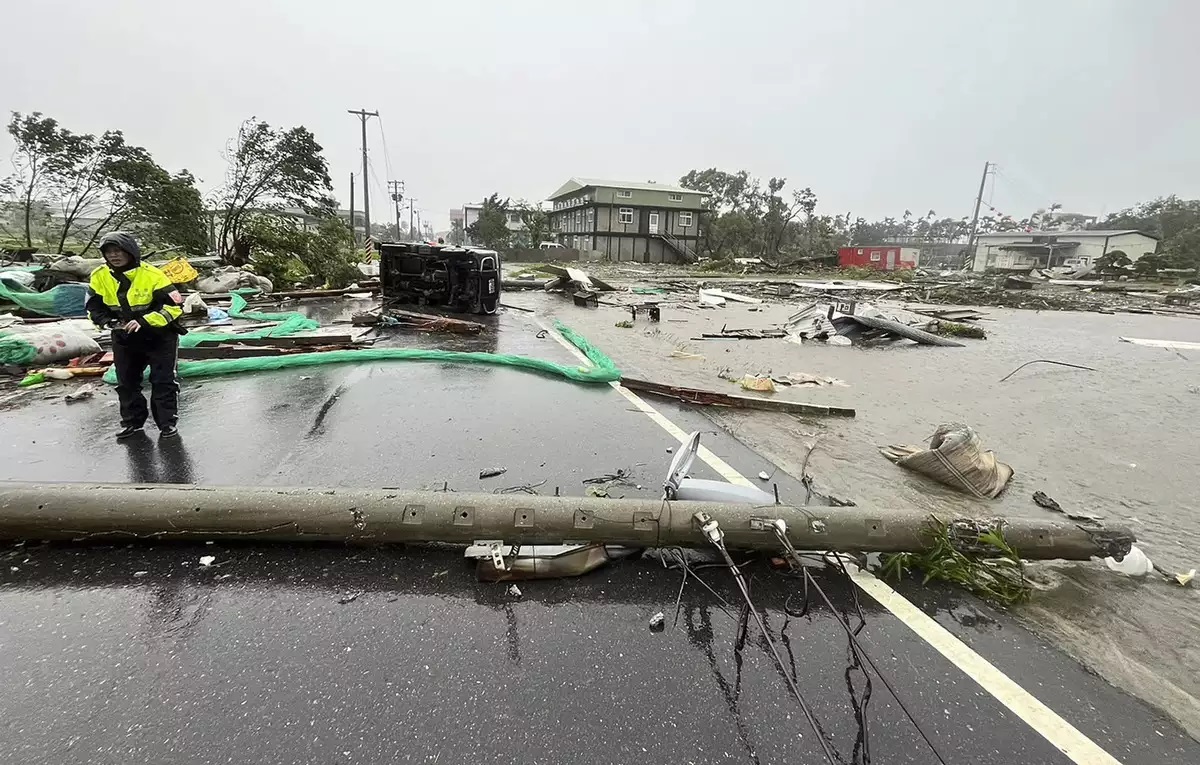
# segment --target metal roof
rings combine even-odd
[[[547,199],[553,199],[586,187],[628,190],[662,191],[670,193],[682,193],[706,196],[711,196],[708,192],[685,188],[673,185],[650,182],[638,182],[618,181],[573,177],[568,182],[550,195]]]
[[[993,232],[978,234],[977,238],[991,237],[1034,236],[1079,237],[1086,236],[1090,237],[1101,236],[1105,237],[1126,234],[1140,234],[1156,240],[1160,237],[1135,229],[1125,229],[1123,230],[1083,230],[1061,231],[1048,230]]]

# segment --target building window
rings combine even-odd
[[[668,196],[668,200],[672,202],[682,202],[684,196],[680,193],[670,193]]]
[[[864,250],[861,248],[860,247],[857,251],[858,256],[859,255],[863,255],[864,254]]]
[[[586,217],[587,223],[590,228],[594,228],[595,214],[594,208],[588,208],[586,212]]]
[[[879,262],[881,259],[881,254],[878,252],[872,252],[870,256],[871,262]]]
[[[616,196],[623,199],[632,198],[632,191],[628,190],[618,190]]]
[[[515,223],[520,223],[521,219],[520,213],[514,212],[510,212],[508,217],[510,222]]]
[[[689,212],[680,212],[678,222],[681,228],[688,228],[692,226],[693,220],[693,213]]]
[[[619,215],[618,222],[621,224],[633,224],[633,216],[634,212],[632,208],[619,208]]]

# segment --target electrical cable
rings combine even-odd
[[[886,674],[882,671],[858,641],[857,635],[865,626],[865,618],[855,590],[854,599],[860,621],[859,627],[853,630],[839,611],[835,608],[827,595],[800,561],[800,556],[786,535],[786,523],[780,519],[773,524],[775,533],[786,553],[793,561],[803,574],[805,585],[805,611],[807,611],[807,593],[810,586],[815,589],[846,634],[852,646],[852,650],[867,663],[880,679],[910,722],[941,764],[946,765],[946,760],[894,688]],[[834,554],[832,558],[849,581],[849,573],[841,556]],[[827,563],[831,560],[830,556],[826,556]]]
[[[790,689],[797,701],[805,717],[815,733],[827,761],[832,764],[838,760],[812,712],[799,689],[795,679],[787,670],[773,638],[768,631],[757,608],[753,603],[742,573],[729,554],[723,542],[723,535],[717,523],[703,513],[696,513],[696,520],[701,523],[702,530],[708,540],[718,549],[730,570],[751,614],[757,625]]]

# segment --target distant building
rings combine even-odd
[[[481,244],[473,241],[467,229],[478,221],[483,208],[482,203],[465,203],[461,209],[450,209],[450,217],[453,228],[454,221],[461,221],[465,238],[464,245],[476,245]],[[518,243],[523,244],[520,240],[526,229],[519,212],[511,211],[507,214],[506,227],[516,235],[514,238]],[[537,243],[530,245],[536,247]]]
[[[709,195],[704,192],[664,184],[609,181],[573,177],[547,198],[551,204],[550,223],[559,243],[571,248],[603,252],[607,259],[653,263],[666,262],[694,262],[700,237],[701,216],[707,209]]]
[[[850,267],[871,268],[879,270],[891,270],[915,268],[919,265],[921,251],[920,247],[890,245],[892,246],[856,246],[840,248],[838,252],[839,258],[838,262],[840,267]]]
[[[1026,271],[1035,268],[1050,268],[1066,264],[1069,259],[1072,265],[1091,265],[1100,257],[1119,252],[1134,261],[1157,250],[1158,238],[1136,230],[1039,231],[1027,232],[1019,231],[982,234],[977,236],[977,245],[972,269],[978,272],[993,270]]]

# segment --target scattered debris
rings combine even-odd
[[[619,469],[614,473],[585,479],[581,482],[586,485],[605,484],[619,484],[629,486],[635,485],[632,479],[632,471],[627,469]]]
[[[908,339],[923,345],[947,347],[963,347],[963,344],[943,338],[926,331],[895,321],[874,316],[856,315],[832,316],[831,321],[837,329],[840,336],[846,337],[856,344],[875,341],[893,341],[899,339]]]
[[[923,474],[941,483],[964,491],[980,498],[996,498],[1004,489],[1014,474],[1011,466],[997,460],[992,452],[983,450],[979,437],[970,427],[960,424],[941,425],[935,432],[927,449],[904,445],[893,445],[880,448],[881,454],[900,466]]]
[[[205,556],[201,556],[199,559],[199,565],[202,567],[210,567],[215,561],[217,557],[210,555]]]
[[[772,378],[775,383],[779,385],[789,386],[793,385],[800,386],[810,385],[815,386],[835,386],[848,387],[849,384],[838,378],[815,375],[808,373],[800,372],[796,372],[783,376],[773,376]]]
[[[1185,573],[1176,574],[1174,578],[1177,583],[1181,586],[1189,586],[1195,577],[1197,572],[1197,569],[1192,569]]]
[[[739,294],[718,289],[701,289],[700,292],[701,297],[706,296],[717,298],[740,303],[757,304],[761,304],[763,300]]]
[[[147,576],[149,572],[145,570],[134,571],[133,576],[136,578],[141,578]]]
[[[1122,336],[1118,339],[1123,342],[1144,346],[1180,350],[1200,350],[1200,342],[1195,342],[1153,339],[1135,338]]]
[[[1057,502],[1041,491],[1035,491],[1032,497],[1033,501],[1039,506],[1053,511],[1066,514],[1065,512]]]
[[[624,321],[619,321],[614,324],[615,327],[620,328],[629,329],[634,328],[634,323],[629,320],[622,320]]]
[[[1105,562],[1109,569],[1128,576],[1139,577],[1147,575],[1155,570],[1152,561],[1134,544],[1128,553],[1121,560],[1111,557],[1105,557]]]
[[[560,289],[568,289],[581,290],[589,292],[604,291],[616,291],[616,288],[589,274],[584,270],[571,267],[563,267],[551,265],[541,265],[537,270],[555,275],[559,278],[546,285],[545,289],[549,290]]]
[[[698,294],[699,303],[703,307],[723,307],[725,304],[725,298],[720,296],[711,294],[705,290],[701,289]]]
[[[627,377],[623,377],[619,383],[627,389],[668,397],[692,404],[722,406],[737,408],[780,411],[797,414],[844,416],[851,417],[855,416],[855,409],[849,408],[809,404],[769,398],[739,396],[698,389],[663,384]]]
[[[384,310],[383,318],[391,318],[397,322],[394,326],[399,326],[420,331],[428,331],[447,332],[457,334],[478,334],[484,330],[484,325],[477,322],[459,319],[438,315],[427,314],[397,309],[387,305]]]
[[[573,293],[573,301],[575,305],[581,307],[598,308],[599,304],[599,298],[598,293],[581,290]]]
[[[719,333],[704,333],[699,337],[692,340],[709,339],[731,339],[742,340],[775,339],[785,337],[787,333],[781,330],[737,329],[729,329],[724,325]]]
[[[360,592],[347,593],[349,594],[344,595],[338,599],[338,604],[345,605],[353,602],[357,600],[362,593]]]
[[[662,632],[665,628],[665,617],[664,613],[660,611],[652,616],[649,622],[649,629],[653,632]]]
[[[479,477],[481,480],[501,475],[507,472],[507,468],[503,467],[496,467],[480,470]]]
[[[1007,375],[998,381],[1003,382],[1010,378],[1023,368],[1032,364],[1039,363],[1048,363],[1078,369],[1089,371],[1097,371],[1096,369],[1086,366],[1046,359],[1036,359],[1022,364]]]
[[[541,482],[526,484],[498,489],[494,490],[493,494],[507,494],[522,493],[534,495],[539,493],[535,490],[548,482],[544,478]]]
[[[507,589],[507,593],[512,596],[518,598],[522,597],[522,592],[517,585],[513,584]]]
[[[64,400],[68,403],[73,403],[92,398],[99,388],[99,383],[89,383],[65,395]]]
[[[758,478],[763,481],[770,481],[770,475],[764,471],[759,471]]]
[[[941,336],[966,337],[974,339],[987,339],[986,331],[981,327],[944,320],[938,320],[929,324],[925,329],[934,334]]]
[[[775,392],[775,387],[771,377],[767,376],[760,377],[747,374],[740,379],[739,383],[743,389],[761,392]]]

